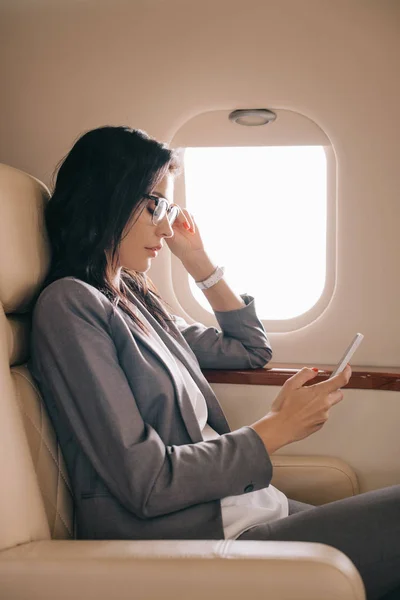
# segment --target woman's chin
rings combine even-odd
[[[145,262],[142,266],[142,268],[137,272],[139,272],[143,274],[150,270],[151,264],[152,266],[152,262],[151,258],[150,258],[145,261]]]
[[[149,259],[140,264],[141,265],[135,264],[136,265],[131,264],[131,265],[124,267],[126,268],[130,271],[134,271],[134,272],[143,274],[150,270],[151,265],[152,263],[151,259]]]

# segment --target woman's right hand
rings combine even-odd
[[[348,364],[343,372],[330,379],[320,383],[303,387],[305,383],[316,377],[316,371],[305,367],[284,383],[278,395],[273,402],[269,413],[251,426],[261,438],[269,454],[271,454],[279,448],[288,444],[305,438],[322,428],[329,416],[329,409],[343,399],[343,393],[340,388],[347,384],[351,376],[351,368]]]

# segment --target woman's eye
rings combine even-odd
[[[150,214],[153,214],[156,208],[156,202],[153,200],[149,200],[147,204],[147,209]]]

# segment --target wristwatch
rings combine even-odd
[[[195,282],[198,287],[202,290],[207,289],[213,286],[214,285],[223,277],[225,269],[224,267],[217,267],[215,271],[206,279],[202,281],[196,282]]]

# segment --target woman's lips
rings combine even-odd
[[[161,248],[161,246],[156,246],[158,247],[150,248],[146,248],[151,255],[151,256],[156,257],[158,252]]]

